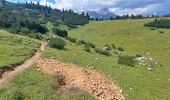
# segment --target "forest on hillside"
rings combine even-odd
[[[30,33],[32,33],[31,36],[36,37],[36,35],[40,34],[44,34],[49,30],[43,25],[46,24],[48,22],[54,23],[52,24],[57,27],[60,25],[65,25],[71,28],[76,28],[78,24],[79,25],[84,25],[88,23],[89,21],[89,17],[88,13],[86,16],[84,13],[80,14],[76,13],[72,10],[65,10],[63,9],[62,11],[57,9],[53,9],[49,6],[41,6],[38,1],[37,4],[36,4],[32,2],[28,3],[27,1],[25,4],[18,3],[14,3],[8,2],[4,0],[0,0],[0,26],[1,28],[5,28],[11,32],[12,33],[22,34],[26,35],[30,35]]]

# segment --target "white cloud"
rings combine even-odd
[[[55,3],[51,3],[46,0],[40,0],[40,4],[44,5],[48,4],[46,5],[51,5],[53,9],[54,8],[63,9],[63,8],[68,9],[80,10],[84,10],[87,9],[85,10],[96,9],[102,7],[106,7],[110,6],[116,1],[118,0],[55,0]]]
[[[145,14],[145,15],[149,14],[153,14],[155,13],[161,15],[168,13],[170,8],[169,3],[170,5],[170,0],[18,0],[18,1],[23,3],[27,1],[39,1],[41,5],[49,5],[53,8],[63,9],[72,9],[76,11],[89,10],[95,10],[105,8],[110,8],[110,10],[114,13],[119,15],[128,14]],[[17,0],[8,0],[9,1],[16,2]]]

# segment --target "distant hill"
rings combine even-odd
[[[116,14],[115,14],[111,12],[110,12],[108,8],[104,8],[96,11],[87,11],[87,12],[90,16],[92,18],[97,18],[110,19],[112,16],[113,18],[116,17]]]

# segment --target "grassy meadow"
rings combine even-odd
[[[92,48],[90,53],[85,51],[83,46],[68,42],[65,50],[58,50],[50,48],[47,48],[43,55],[44,57],[49,58],[54,58],[65,62],[69,62],[77,64],[81,66],[88,67],[93,67],[97,70],[105,73],[110,76],[122,88],[125,93],[127,100],[168,100],[170,95],[170,56],[167,54],[170,54],[170,29],[162,29],[150,30],[152,28],[144,27],[144,23],[152,21],[155,19],[136,19],[134,20],[126,20],[104,21],[100,21],[96,22],[94,21],[84,26],[69,31],[69,35],[80,40],[85,40],[94,43],[99,48],[103,48],[105,44],[110,44],[114,43],[117,46],[121,46],[125,51],[123,52],[129,55],[134,55],[138,54],[143,55],[147,55],[153,58],[162,65],[161,66],[155,65],[150,69],[148,69],[148,65],[138,65],[135,67],[131,67],[117,64],[118,56],[112,49],[111,54],[113,56],[109,57],[95,53]],[[161,30],[164,33],[160,33]]]
[[[0,68],[6,67],[11,65],[15,65],[19,64],[23,62],[34,54],[39,47],[40,43],[40,41],[26,37],[19,35],[17,35],[11,34],[3,30],[0,30]]]

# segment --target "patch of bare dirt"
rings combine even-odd
[[[92,69],[90,69],[79,67],[73,64],[66,64],[56,60],[50,59],[40,59],[35,63],[38,65],[38,69],[36,70],[40,70],[44,73],[46,73],[56,77],[57,81],[56,83],[58,84],[56,88],[60,88],[63,87],[62,89],[66,88],[70,88],[72,87],[80,89],[86,91],[90,94],[94,96],[96,98],[100,100],[125,100],[122,90],[116,85],[103,75],[99,73]]]

